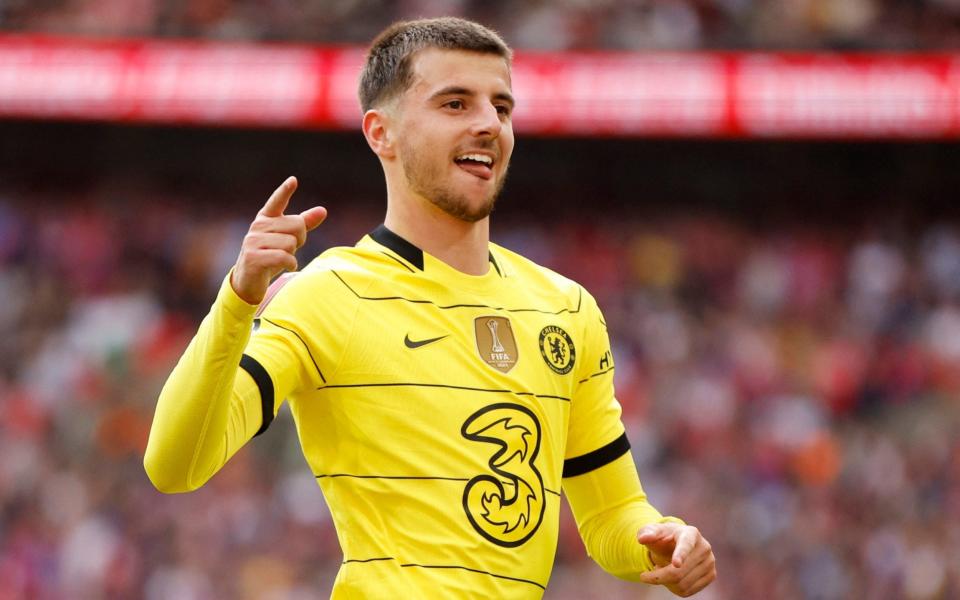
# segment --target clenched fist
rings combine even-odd
[[[240,253],[230,279],[231,286],[243,300],[252,305],[257,305],[263,300],[271,280],[282,271],[296,271],[299,266],[294,254],[305,242],[307,233],[322,223],[328,214],[324,207],[317,206],[295,215],[285,215],[284,211],[297,187],[297,179],[291,176],[276,189],[258,213],[243,241]]]

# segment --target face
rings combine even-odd
[[[414,56],[413,83],[399,98],[397,116],[397,154],[409,190],[457,219],[475,223],[488,216],[504,183],[514,143],[511,116],[513,106],[509,70],[505,60],[495,55],[453,50],[427,49]]]

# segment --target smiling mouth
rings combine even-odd
[[[491,179],[493,175],[493,159],[487,155],[475,153],[468,153],[456,157],[454,161],[461,169],[475,176],[485,180]]]

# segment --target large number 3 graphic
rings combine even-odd
[[[500,447],[487,462],[493,474],[479,474],[468,481],[463,494],[463,505],[467,516],[474,528],[486,539],[500,546],[515,547],[525,543],[539,528],[545,511],[544,488],[542,477],[534,464],[540,450],[541,428],[536,416],[524,406],[508,403],[497,403],[477,411],[464,422],[460,432],[468,440],[493,444]]]

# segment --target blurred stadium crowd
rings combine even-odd
[[[673,216],[656,219],[613,213],[596,222],[567,219],[547,224],[522,219],[498,221],[496,240],[582,282],[597,296],[612,331],[618,393],[642,478],[655,504],[700,526],[715,546],[721,577],[702,598],[955,598],[960,596],[960,247],[960,228],[935,223],[913,234],[892,236],[866,228],[784,227],[758,231],[730,218]],[[209,305],[247,226],[246,214],[224,214],[227,199],[172,200],[140,193],[135,203],[103,193],[65,199],[11,188],[0,193],[0,428],[0,598],[302,599],[326,596],[342,556],[320,493],[303,460],[287,414],[198,493],[170,498],[154,491],[142,471],[142,453],[159,388]],[[667,592],[624,583],[600,572],[585,556],[571,519],[566,514],[549,598],[664,598]],[[382,209],[337,206],[300,255],[353,241],[378,223]]]
[[[494,221],[495,240],[583,283],[598,298],[612,333],[620,402],[642,478],[654,504],[699,526],[715,546],[720,577],[699,599],[932,599],[960,597],[960,226],[935,217],[910,230],[802,224],[751,227],[745,214],[686,216],[678,209],[653,218],[629,207],[586,221],[569,215],[546,224],[524,217]],[[176,498],[157,494],[142,471],[142,455],[158,391],[206,310],[234,258],[250,217],[225,197],[169,196],[144,181],[125,189],[43,192],[32,186],[7,187],[0,169],[0,573],[0,599],[303,599],[327,596],[342,556],[322,496],[302,457],[289,415],[284,415],[200,491]],[[335,0],[309,3],[275,0],[0,0],[0,31],[363,44],[395,18],[446,13],[478,19],[498,29],[518,49],[953,49],[960,46],[960,0],[571,0],[522,2],[450,0]],[[567,513],[548,599],[666,598],[666,591],[616,581],[588,561]],[[301,257],[353,241],[380,222],[382,208],[345,203],[331,207],[331,220],[312,235]],[[151,147],[116,161],[152,161]],[[698,164],[705,187],[720,176]]]
[[[367,44],[383,27],[399,18],[445,14],[476,19],[499,30],[516,48],[550,50],[575,49],[724,49],[737,48],[943,49],[960,47],[960,1],[951,0],[792,0],[788,2],[760,0],[515,0],[484,1],[458,0],[333,0],[305,3],[286,0],[6,0],[0,3],[0,29],[90,35],[184,37]]]

